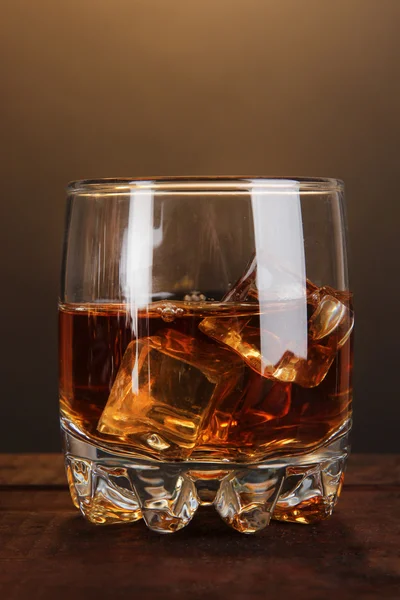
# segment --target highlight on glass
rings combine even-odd
[[[171,533],[187,525],[199,507],[211,504],[228,525],[243,533],[260,531],[273,519],[307,524],[330,516],[341,490],[351,428],[353,307],[347,272],[343,183],[330,178],[225,178],[180,178],[141,180],[117,179],[75,182],[69,185],[59,313],[60,341],[60,408],[67,474],[73,502],[90,522],[101,524],[130,523],[142,518],[151,530]]]

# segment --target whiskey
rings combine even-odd
[[[351,293],[318,286],[308,281],[303,296],[292,300],[259,300],[254,267],[218,302],[200,293],[185,294],[183,298],[151,303],[143,308],[114,303],[60,304],[60,399],[62,423],[69,440],[79,439],[115,457],[108,466],[75,457],[80,448],[66,461],[72,499],[90,521],[97,523],[130,522],[143,516],[150,527],[162,531],[173,531],[187,524],[199,504],[213,504],[222,518],[234,528],[247,533],[261,529],[272,518],[307,524],[330,516],[343,484],[343,471],[347,454],[347,435],[351,424],[352,318]]]
[[[162,533],[177,531],[188,524],[200,506],[211,505],[228,525],[246,534],[262,530],[271,518],[307,524],[331,515],[342,486],[351,426],[352,389],[351,385],[353,313],[351,292],[328,286],[346,287],[347,275],[342,183],[336,180],[276,178],[205,178],[82,181],[69,186],[60,300],[60,392],[61,424],[66,467],[73,502],[91,522],[108,524],[144,520],[149,529]]]
[[[316,286],[310,284],[307,296],[306,354],[299,356],[290,350],[293,333],[284,326],[298,321],[302,304],[298,301],[282,303],[187,301],[156,302],[134,313],[128,305],[106,303],[60,305],[60,398],[63,421],[71,429],[97,444],[119,448],[125,452],[169,460],[206,460],[257,461],[267,457],[296,455],[319,448],[346,424],[351,417],[352,316],[349,296],[323,287],[319,299]],[[279,330],[286,332],[284,341],[262,327],[265,322],[281,324]]]

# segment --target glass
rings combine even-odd
[[[169,179],[80,181],[69,185],[60,306],[60,405],[67,474],[73,502],[92,523],[134,522],[142,517],[152,530],[171,533],[187,525],[200,505],[213,505],[224,521],[241,532],[252,533],[265,527],[271,518],[307,524],[329,517],[340,493],[347,454],[351,417],[352,328],[353,324],[352,296],[348,289],[342,181],[330,179],[272,178],[173,178]]]

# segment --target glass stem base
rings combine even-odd
[[[255,463],[209,462],[163,462],[114,452],[80,439],[63,429],[66,471],[73,503],[91,523],[102,524],[129,523],[142,518],[151,530],[161,533],[172,533],[188,525],[200,505],[212,505],[227,524],[241,533],[255,533],[266,527],[271,519],[308,524],[324,519],[331,515],[341,490],[348,451],[348,433],[311,453],[293,456],[283,456]]]

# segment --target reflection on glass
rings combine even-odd
[[[60,309],[60,405],[68,474],[73,500],[89,520],[100,524],[143,519],[155,531],[172,532],[186,525],[200,504],[212,504],[228,524],[246,533],[260,530],[272,518],[307,523],[330,516],[341,489],[351,418],[351,388],[353,307],[347,281],[341,183],[334,180],[224,179],[78,182],[70,187]]]

